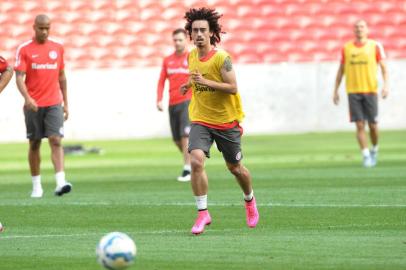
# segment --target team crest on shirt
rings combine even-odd
[[[53,50],[49,52],[49,57],[54,60],[58,57],[58,55],[56,51]]]

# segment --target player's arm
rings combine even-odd
[[[13,69],[9,66],[1,73],[0,78],[0,93],[2,92],[7,85],[11,79],[13,75]]]
[[[344,73],[344,64],[342,63],[340,63],[339,69],[338,69],[336,77],[334,90],[333,95],[333,100],[334,104],[338,105],[339,101],[339,92],[338,94],[339,87],[341,83]]]
[[[382,97],[385,98],[387,97],[389,93],[388,82],[388,77],[386,64],[384,60],[380,60],[379,64],[380,66],[383,80]]]
[[[166,68],[165,66],[165,62],[164,62],[161,70],[157,88],[157,101],[156,105],[158,110],[161,111],[163,111],[163,106],[162,101],[163,97],[163,93],[167,76]]]
[[[220,70],[223,82],[218,82],[206,79],[199,73],[197,72],[192,72],[191,74],[193,81],[201,85],[204,85],[217,90],[225,92],[231,94],[236,94],[238,91],[235,72],[232,65],[231,59],[230,57],[226,57],[224,61],[223,65]]]
[[[63,98],[63,99],[64,119],[67,120],[69,116],[69,107],[67,93],[67,81],[66,76],[64,70],[60,70],[59,75],[59,83]]]
[[[187,82],[181,85],[180,87],[180,91],[182,95],[185,95],[189,90],[192,86],[192,79],[189,75]]]
[[[26,74],[24,71],[16,70],[16,81],[17,87],[19,91],[23,97],[25,101],[25,107],[30,110],[37,111],[38,109],[38,107],[34,99],[33,99],[29,96],[27,88],[25,82],[25,78]]]

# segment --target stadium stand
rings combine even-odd
[[[2,1],[0,5],[0,21],[3,31],[0,52],[12,62],[17,45],[32,36],[32,21],[36,14],[47,13],[53,20],[52,35],[65,43],[66,59],[69,67],[74,69],[145,66],[159,66],[163,56],[172,51],[172,43],[168,41],[172,28],[184,26],[183,14],[188,8],[202,6],[204,2],[211,7],[215,7],[224,14],[222,22],[226,33],[222,45],[232,53],[235,63],[262,63],[324,61],[337,60],[341,45],[352,37],[352,23],[359,18],[365,18],[370,26],[372,38],[382,42],[386,49],[389,57],[393,59],[406,58],[406,16],[406,2],[402,0],[237,0],[224,1],[220,0],[196,1],[165,0],[161,1],[149,0],[118,0],[114,1],[94,0],[74,0],[70,1],[50,0]]]

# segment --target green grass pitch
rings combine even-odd
[[[206,167],[210,182],[209,207],[214,222],[202,236],[193,236],[189,233],[196,214],[190,184],[175,181],[181,170],[181,158],[170,139],[86,142],[85,146],[97,146],[106,150],[104,155],[67,156],[66,161],[68,179],[74,184],[73,193],[61,198],[53,197],[54,182],[48,144],[43,144],[43,170],[44,198],[37,200],[29,198],[31,186],[26,158],[26,144],[0,144],[0,220],[6,228],[0,235],[0,270],[55,270],[84,270],[101,269],[95,258],[95,248],[98,241],[105,233],[113,231],[125,232],[135,239],[138,250],[136,262],[131,269],[245,269],[312,269],[391,269],[406,269],[406,131],[382,131],[378,168],[362,169],[360,156],[353,133],[336,133],[259,136],[247,136],[243,138],[244,162],[251,172],[254,180],[254,188],[261,216],[257,229],[247,229],[241,191],[226,169],[221,156],[214,146]]]

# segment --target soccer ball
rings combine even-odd
[[[96,249],[97,261],[103,266],[108,269],[113,270],[119,270],[124,269],[131,265],[134,262],[136,254],[136,247],[134,241],[126,234],[118,232],[112,232],[102,237]]]

